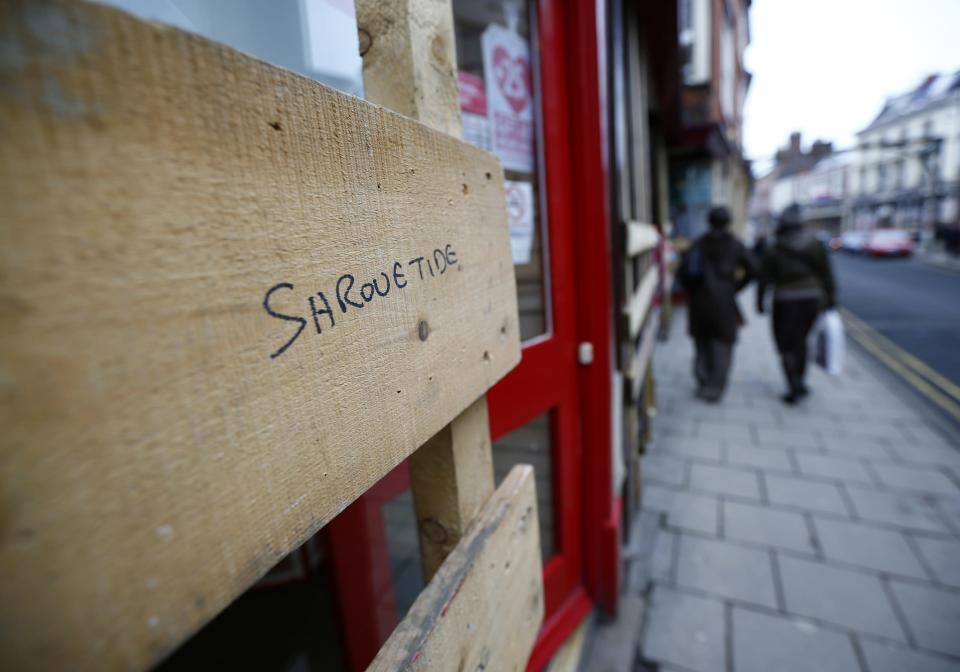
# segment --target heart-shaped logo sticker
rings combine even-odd
[[[497,47],[494,51],[493,56],[494,78],[502,94],[515,113],[519,114],[530,102],[532,86],[529,61],[523,55],[513,58],[504,47]]]

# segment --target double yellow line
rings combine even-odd
[[[839,309],[849,334],[854,340],[905,380],[918,391],[955,419],[960,421],[960,386],[956,385],[909,353],[896,345],[846,309]]]

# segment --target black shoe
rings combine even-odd
[[[719,403],[723,395],[723,391],[710,388],[701,388],[697,395],[700,399],[709,403]]]
[[[781,401],[788,405],[795,405],[800,399],[802,395],[792,392],[781,396]]]

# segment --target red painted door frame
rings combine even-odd
[[[579,94],[571,100],[572,152],[574,159],[574,179],[578,187],[575,208],[578,267],[577,299],[580,305],[579,339],[593,345],[594,363],[580,369],[581,419],[584,442],[584,543],[589,551],[585,556],[585,578],[587,589],[600,608],[609,614],[616,612],[620,578],[620,544],[621,500],[612,488],[612,403],[620,403],[612,398],[614,362],[614,339],[613,270],[610,235],[607,113],[607,60],[606,3],[602,0],[578,0],[571,2],[568,17],[570,47],[567,51],[568,67],[572,87]]]

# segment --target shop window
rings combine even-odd
[[[507,206],[517,285],[521,340],[528,341],[551,331],[550,317],[545,234],[546,229],[539,166],[540,145],[535,53],[530,47],[533,20],[528,3],[508,0],[481,3],[473,0],[453,0],[461,113],[465,140],[493,153],[500,159],[505,171]]]
[[[271,0],[267,2],[237,2],[233,0],[101,0],[106,4],[122,9],[145,19],[157,21],[195,33],[357,96],[363,96],[362,61],[359,52],[357,24],[352,0]]]

